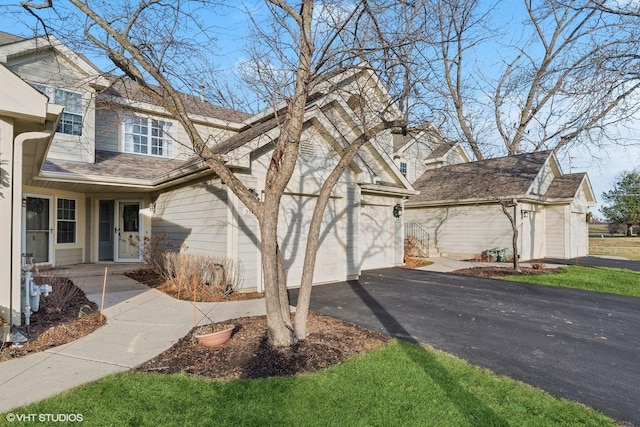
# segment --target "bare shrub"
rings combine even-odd
[[[537,263],[532,263],[531,268],[535,270],[544,270],[544,264],[539,262],[535,262]]]
[[[166,231],[164,231],[160,234],[153,234],[150,236],[145,236],[141,245],[140,242],[140,236],[129,237],[129,244],[135,247],[139,247],[142,252],[143,260],[155,273],[161,276],[166,277],[164,265],[165,258],[164,255],[174,249],[172,244],[171,239]]]
[[[34,280],[38,285],[47,284],[53,287],[48,296],[42,296],[41,303],[41,310],[43,308],[49,312],[62,312],[75,297],[79,295],[81,291],[79,287],[74,284],[71,280],[64,276],[57,270],[46,270],[48,271],[34,275]]]
[[[421,256],[420,244],[418,240],[415,236],[406,236],[404,240],[404,251],[405,255],[410,256],[416,257],[417,256]]]
[[[181,295],[191,295],[195,292],[199,294],[219,294],[230,295],[240,284],[243,271],[240,261],[227,258],[192,254],[181,252],[168,252],[164,254],[164,274],[173,290],[177,293],[179,299]]]

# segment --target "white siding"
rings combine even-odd
[[[415,208],[405,207],[405,222],[415,222],[428,231],[432,240],[440,251],[451,257],[471,258],[485,250],[494,248],[507,249],[507,255],[512,255],[512,229],[509,221],[499,205],[477,205],[473,206],[465,206],[429,208]]]
[[[568,257],[568,253],[566,253],[567,231],[567,226],[565,214],[567,207],[566,205],[561,205],[559,206],[547,206],[545,210],[546,222],[546,256],[549,257],[563,258]]]
[[[316,202],[316,197],[292,196],[284,196],[282,202],[280,213],[281,220],[278,226],[278,235],[281,247],[285,260],[285,267],[287,271],[287,286],[292,287],[299,286],[301,278],[309,226]],[[347,274],[347,259],[344,222],[344,199],[331,199],[325,211],[322,228],[320,232],[316,264],[313,283],[323,283],[344,280]]]
[[[361,206],[360,225],[360,243],[361,265],[361,270],[390,267],[394,265],[394,223],[392,213],[392,208],[388,206],[363,205]]]
[[[212,181],[192,185],[165,193],[159,195],[156,201],[156,210],[152,222],[152,233],[159,234],[165,231],[169,234],[173,244],[179,246],[183,244],[187,246],[189,252],[194,253],[221,256],[227,256],[226,241],[227,237],[227,195],[225,186],[221,185],[219,181]]]
[[[56,133],[48,153],[48,158],[87,162],[93,162],[94,156],[95,122],[95,91],[86,82],[86,77],[76,67],[61,56],[47,52],[38,55],[21,57],[12,60],[7,64],[8,68],[30,83],[37,83],[56,88],[63,89],[83,94],[83,106],[82,135],[80,136]]]
[[[55,262],[56,266],[59,266],[77,264],[83,262],[83,248],[76,248],[72,249],[55,249]]]

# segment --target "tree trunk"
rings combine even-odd
[[[292,331],[287,325],[291,319],[285,321],[282,310],[279,283],[279,277],[277,231],[279,199],[265,197],[264,214],[260,222],[261,242],[261,256],[264,281],[265,302],[268,341],[271,346],[277,348],[292,346],[296,342]]]
[[[519,261],[518,240],[518,232],[516,218],[517,202],[513,204],[514,211],[512,215],[507,208],[510,205],[506,202],[500,202],[503,212],[509,220],[512,228],[512,239],[513,261],[513,267],[515,271],[520,271]]]
[[[633,234],[633,224],[627,224],[627,232],[626,236],[629,237],[631,237]]]

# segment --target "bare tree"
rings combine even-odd
[[[634,95],[640,86],[638,75],[638,22],[627,15],[615,15],[593,5],[604,3],[585,0],[523,0],[520,5],[520,15],[505,10],[505,2],[490,5],[476,0],[436,1],[440,35],[437,50],[427,53],[431,79],[421,81],[429,91],[442,97],[433,101],[432,116],[441,118],[444,126],[457,133],[478,160],[500,147],[510,155],[525,151],[561,148],[571,144],[599,144],[612,125],[629,118],[638,108]],[[509,38],[503,29],[505,19],[522,19],[520,33],[512,31],[517,22],[509,22]]]
[[[361,105],[357,116],[359,133],[343,150],[335,167],[322,187],[315,207],[306,250],[300,302],[296,314],[295,325],[291,322],[285,277],[285,266],[277,235],[280,206],[284,192],[296,166],[308,97],[316,90],[332,90],[333,78],[351,71],[362,76],[363,60],[370,60],[364,68],[382,70],[389,73],[402,62],[401,56],[411,51],[409,34],[417,34],[417,20],[406,23],[410,30],[393,27],[400,19],[379,20],[379,15],[387,18],[406,10],[406,6],[392,1],[359,1],[355,3],[301,1],[294,4],[283,0],[266,0],[269,19],[254,21],[254,36],[250,51],[251,65],[247,68],[251,89],[268,102],[279,127],[279,137],[275,140],[264,184],[264,197],[258,201],[249,189],[225,164],[225,158],[212,149],[213,145],[192,121],[180,90],[192,88],[198,83],[206,70],[212,75],[207,53],[215,46],[211,30],[194,12],[194,7],[202,7],[208,13],[213,13],[215,3],[204,1],[198,2],[124,1],[113,4],[91,4],[82,0],[69,0],[86,22],[82,37],[109,57],[115,66],[138,84],[143,92],[170,113],[185,129],[193,150],[256,217],[259,223],[269,342],[273,347],[286,347],[305,337],[310,292],[322,217],[333,188],[361,146],[367,143],[383,130],[405,124],[393,102],[358,103],[368,95],[372,84],[362,83],[359,96],[345,100],[351,105]]]

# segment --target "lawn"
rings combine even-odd
[[[567,266],[569,267],[562,267],[558,273],[552,273],[536,275],[522,276],[508,276],[500,277],[501,280],[506,280],[529,283],[572,288],[630,296],[640,297],[640,273],[634,272],[629,270],[599,267]]]
[[[583,405],[555,398],[542,391],[507,378],[498,376],[447,354],[406,342],[395,340],[377,350],[318,373],[299,376],[225,382],[180,375],[130,373],[115,375],[21,409],[15,414],[81,414],[86,425],[227,425],[231,426],[294,425],[298,426],[331,425],[386,425],[501,426],[514,425],[615,426],[613,420]]]
[[[618,237],[593,237],[589,238],[589,254],[594,255],[617,256],[624,257],[633,260],[640,260],[640,237],[626,237],[620,236]]]

